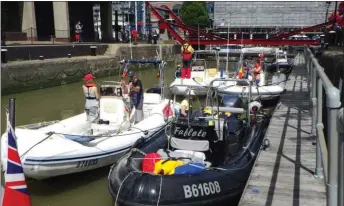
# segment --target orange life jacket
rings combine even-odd
[[[192,57],[192,53],[187,49],[191,46],[189,44],[187,47],[183,46],[183,59],[186,60],[193,58]]]
[[[86,83],[85,86],[88,87],[92,87],[97,85],[93,82],[91,83]]]

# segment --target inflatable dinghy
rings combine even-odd
[[[213,80],[217,78],[228,78],[228,75],[218,69],[219,68],[218,64],[218,55],[216,51],[212,50],[206,51],[208,50],[202,50],[198,51],[195,51],[195,57],[191,63],[191,71],[190,78],[177,78],[169,85],[172,94],[179,95],[186,95],[190,87],[195,88],[194,92],[196,96],[206,96],[209,88],[209,83]],[[209,58],[213,60],[216,60],[217,66],[212,67],[208,67],[205,59],[202,59],[205,57]]]
[[[122,94],[121,87],[117,87],[112,85],[106,85],[100,89],[103,92],[100,100],[99,117],[100,118],[98,122],[90,124],[86,122],[86,114],[84,113],[74,116],[64,120],[52,122],[48,125],[37,124],[26,127],[18,127],[15,129],[17,140],[18,151],[22,162],[25,175],[34,179],[43,179],[61,175],[86,171],[113,164],[115,161],[129,150],[136,140],[142,137],[147,138],[166,125],[166,120],[173,116],[173,110],[166,112],[166,108],[169,107],[169,100],[161,98],[161,94],[151,93],[144,93],[144,120],[135,124],[132,120],[133,115],[129,113],[127,102]],[[6,134],[3,134],[1,141],[2,148],[1,159],[4,170],[6,170],[7,152],[6,146],[7,142]]]
[[[272,76],[272,83],[273,84],[269,85],[266,84],[265,76],[262,72],[261,75],[261,81],[258,85],[254,83],[252,83],[251,90],[251,97],[253,100],[257,100],[259,98],[269,98],[273,96],[280,96],[284,91],[286,80],[286,75],[281,73],[278,73]],[[224,86],[220,86],[219,88],[219,92],[221,95],[226,94],[231,94],[244,96],[248,96],[250,87],[249,86],[247,80],[242,80],[244,81],[237,81],[227,82]]]
[[[212,116],[200,116],[187,120],[180,118],[173,121],[171,125],[157,132],[148,139],[139,139],[132,150],[121,158],[112,167],[109,174],[109,190],[115,203],[122,206],[151,206],[155,205],[164,206],[187,206],[220,205],[224,202],[229,202],[240,196],[244,189],[256,157],[261,147],[265,132],[270,118],[266,116],[259,120],[248,124],[247,120],[240,120],[233,111],[239,111],[243,108],[232,108],[233,113],[227,114],[230,108],[222,107],[223,112],[227,111],[224,116],[214,120]]]

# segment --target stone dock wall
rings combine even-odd
[[[128,45],[109,45],[106,55],[100,56],[90,56],[66,58],[40,60],[13,62],[1,65],[1,87],[2,95],[6,95],[16,93],[23,92],[35,89],[45,88],[80,81],[86,73],[91,73],[99,77],[97,78],[118,74],[120,67],[119,61],[125,59],[130,59],[132,54],[133,59],[152,59],[157,58],[157,51],[160,50],[159,45],[133,45],[131,51]],[[166,61],[180,61],[180,46],[176,45],[161,45],[162,59]]]

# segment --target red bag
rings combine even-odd
[[[153,173],[155,168],[155,163],[161,160],[161,156],[157,153],[148,153],[150,154],[146,154],[142,162],[142,171],[145,172]]]

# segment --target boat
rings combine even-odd
[[[191,78],[189,79],[177,78],[171,83],[169,87],[172,93],[178,95],[186,95],[187,91],[188,91],[189,87],[196,87],[198,88],[193,90],[196,96],[206,96],[208,91],[208,86],[210,82],[214,79],[221,77],[226,79],[228,76],[224,71],[220,71],[219,64],[218,51],[214,50],[198,50],[194,52],[194,57],[191,63]]]
[[[205,107],[214,112],[209,115],[200,115],[197,111],[186,118],[174,118],[169,125],[161,129],[154,135],[137,143],[130,151],[116,162],[111,168],[108,177],[108,187],[115,205],[128,206],[150,206],[154,205],[165,206],[193,206],[220,205],[225,202],[233,202],[240,196],[244,189],[254,163],[255,159],[261,148],[265,132],[271,118],[266,115],[258,118],[259,103],[248,100],[250,104],[245,110],[238,105],[231,107],[221,105],[217,95],[213,100],[209,100],[210,104]],[[228,116],[218,115],[226,112]],[[244,113],[249,116],[240,117]]]
[[[110,81],[101,83],[100,90],[101,94],[99,112],[99,120],[94,123],[86,123],[86,113],[81,114],[59,121],[54,121],[47,124],[38,123],[15,128],[18,149],[25,175],[30,178],[39,180],[67,174],[82,172],[110,165],[128,151],[138,138],[147,138],[166,125],[168,121],[172,116],[166,112],[166,108],[172,100],[164,99],[164,95],[155,92],[149,93],[144,93],[144,118],[141,122],[135,123],[133,117],[134,109],[130,110],[128,103],[128,98],[124,93],[121,86],[118,82]],[[1,141],[2,148],[1,159],[4,171],[6,170],[7,152],[5,148],[7,144],[6,134],[3,134]],[[162,66],[159,71],[164,71]]]
[[[287,53],[285,51],[281,50],[277,50],[273,62],[266,68],[270,71],[275,72],[280,72],[285,74],[289,74],[291,71],[293,67],[293,66],[292,62],[288,61]]]
[[[271,84],[267,84],[266,73],[264,63],[262,63],[262,69],[260,73],[260,81],[258,85],[254,82],[247,82],[246,80],[240,81],[233,81],[229,83],[223,84],[219,89],[220,95],[221,93],[228,94],[232,94],[246,96],[250,93],[252,98],[255,100],[262,99],[271,98],[271,96],[275,96],[279,97],[280,94],[284,92],[286,77],[284,73],[280,73],[273,75]],[[275,48],[255,47],[249,48],[242,48],[240,58],[238,65],[237,72],[243,67],[244,61],[250,66],[248,67],[253,67],[253,63],[252,60],[255,60],[261,54],[270,56],[275,54]],[[248,86],[252,83],[252,87]],[[253,59],[246,59],[250,57]],[[248,89],[251,88],[251,91]]]

